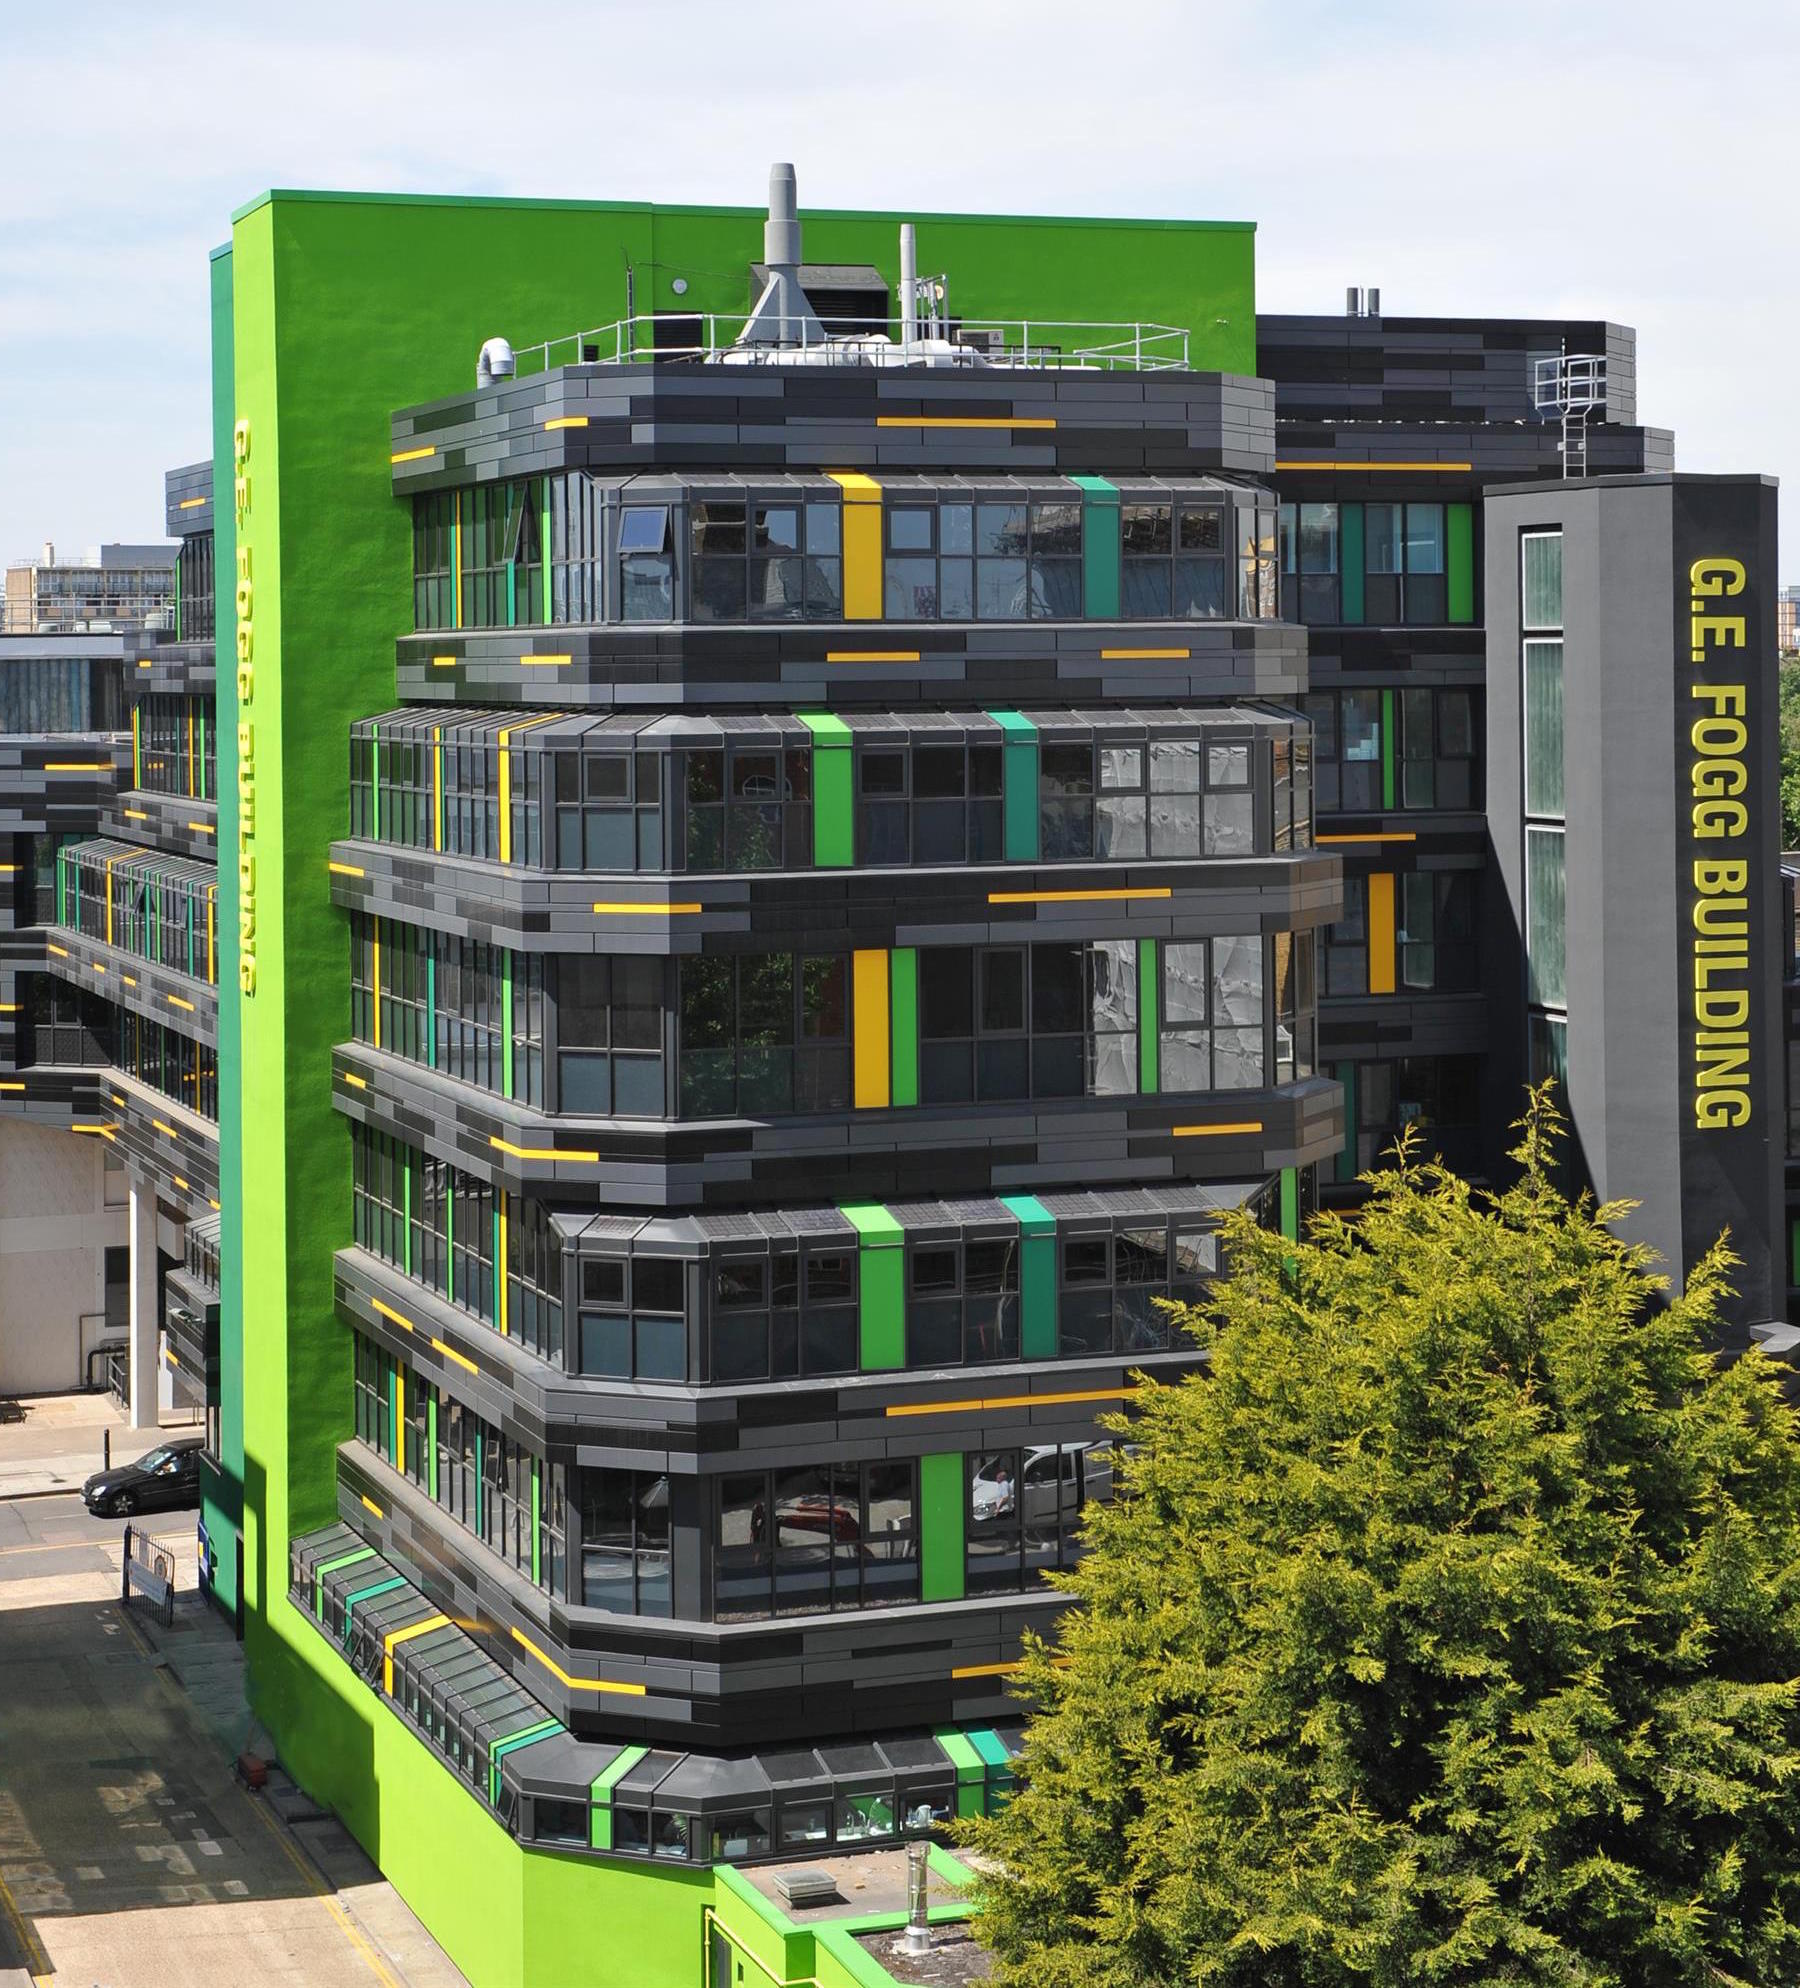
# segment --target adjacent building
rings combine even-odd
[[[90,550],[79,560],[58,559],[54,545],[45,543],[40,559],[11,562],[5,576],[3,633],[14,636],[104,632],[162,626],[173,608],[175,547],[163,544],[105,544]]]

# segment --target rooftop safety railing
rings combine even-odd
[[[889,368],[913,363],[932,369],[980,368],[1169,371],[1189,368],[1189,329],[1148,322],[1117,323],[1040,320],[954,320],[946,336],[918,334],[907,347],[894,329],[883,329],[867,318],[814,320],[795,326],[797,336],[785,342],[737,342],[747,320],[739,314],[667,313],[637,316],[515,349],[516,372],[520,377],[571,364],[633,364],[677,361],[770,366],[796,364]]]

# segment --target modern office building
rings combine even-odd
[[[90,1130],[131,1177],[134,1332],[212,1411],[203,1547],[215,1597],[243,1624],[258,1709],[297,1778],[341,1813],[474,1981],[567,1982],[604,1964],[641,1982],[882,1982],[898,1846],[1005,1797],[1021,1711],[1005,1690],[1025,1630],[1050,1627],[1085,1503],[1111,1492],[1108,1412],[1196,1363],[1155,1302],[1204,1292],[1229,1207],[1292,1230],[1414,1120],[1466,1172],[1493,1173],[1528,1073],[1562,1074],[1589,1178],[1646,1197],[1639,1225],[1680,1274],[1727,1218],[1748,1260],[1739,1329],[1781,1312],[1781,1005],[1769,737],[1774,641],[1767,486],[1673,476],[1670,438],[1638,423],[1631,333],[1594,322],[1256,316],[1248,227],[936,216],[791,214],[780,175],[772,212],[273,194],[244,209],[212,264],[212,458],[168,479],[180,577],[165,630],[124,645],[124,689],[65,848],[14,847],[39,885],[7,946],[90,1026],[91,1063],[49,1033],[14,1050],[23,1109]],[[785,1874],[823,1863],[846,1887],[834,1907],[797,1903]]]
[[[1785,656],[1793,654],[1800,646],[1800,586],[1787,585],[1780,588],[1777,598],[1777,642],[1780,653]]]
[[[61,633],[97,633],[161,627],[170,612],[174,587],[175,547],[163,544],[106,544],[90,549],[80,560],[57,560],[54,546],[46,542],[40,558],[15,561],[6,568],[2,632],[8,635],[43,635]]]

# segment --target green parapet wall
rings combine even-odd
[[[859,1364],[863,1372],[903,1369],[906,1362],[904,1230],[890,1212],[878,1203],[843,1206],[840,1212],[852,1223],[859,1236]]]

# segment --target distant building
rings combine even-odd
[[[1777,639],[1779,652],[1789,654],[1800,648],[1800,585],[1789,585],[1780,590],[1777,601]]]
[[[109,544],[89,549],[79,561],[58,561],[53,544],[46,542],[40,559],[10,563],[5,574],[4,616],[0,632],[15,634],[106,631],[127,626],[162,627],[173,613],[177,548],[172,544]]]

